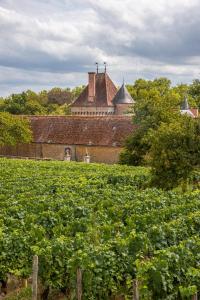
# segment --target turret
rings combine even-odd
[[[195,116],[193,112],[192,111],[189,106],[187,97],[185,95],[183,102],[181,103],[180,112],[182,115],[187,115],[193,118],[195,118]]]
[[[113,99],[113,104],[115,107],[115,115],[121,115],[129,113],[131,107],[135,102],[133,99],[125,86],[124,81],[121,87],[118,91],[114,98]]]

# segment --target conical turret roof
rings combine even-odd
[[[185,96],[183,101],[181,105],[180,113],[183,115],[187,115],[194,118],[195,117],[192,111],[191,111],[189,106],[187,97]]]
[[[185,95],[183,102],[181,104],[181,111],[184,110],[189,110],[189,106],[187,97]]]
[[[125,86],[124,82],[121,87],[118,91],[116,95],[115,96],[112,101],[114,105],[119,104],[133,104],[135,101],[133,99]]]

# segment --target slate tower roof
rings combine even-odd
[[[185,95],[183,102],[181,104],[181,111],[184,110],[189,110],[189,106],[188,101],[186,96]]]
[[[119,104],[133,104],[135,101],[133,99],[125,86],[124,82],[121,87],[116,94],[112,102],[113,102],[114,105]]]

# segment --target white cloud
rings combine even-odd
[[[17,90],[33,87],[37,89],[47,86],[62,85],[66,82],[66,86],[82,84],[85,72],[94,67],[94,61],[107,61],[112,75],[118,84],[124,76],[130,81],[143,76],[150,78],[167,75],[175,82],[184,80],[188,81],[197,76],[200,63],[199,49],[200,45],[199,36],[200,26],[199,12],[200,4],[198,0],[159,0],[155,1],[143,0],[97,0],[47,0],[0,0],[0,59],[1,73],[0,77],[1,93],[10,93]]]

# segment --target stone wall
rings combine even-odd
[[[72,160],[76,160],[76,158],[75,154],[76,150],[74,145],[70,145],[52,144],[42,144],[42,154],[43,158],[49,158],[59,160],[64,160],[65,155],[66,153],[66,149],[70,149],[71,155]]]
[[[83,161],[87,152],[90,156],[91,162],[102,163],[106,163],[110,164],[117,163],[119,158],[119,155],[122,149],[121,147],[92,146],[76,145],[49,144],[32,143],[27,145],[19,145],[15,147],[8,146],[4,147],[0,147],[0,156],[22,157],[39,158],[47,159],[64,160],[66,152],[66,150],[70,150],[72,161]]]
[[[120,147],[108,147],[98,146],[100,147],[91,146],[87,147],[83,146],[77,146],[76,149],[76,157],[77,161],[83,161],[83,158],[87,151],[90,156],[91,160],[91,162],[102,163],[112,164],[117,163],[119,159],[119,155],[122,150],[122,148]]]
[[[26,144],[14,146],[8,146],[0,147],[0,155],[3,156],[11,156],[22,157],[41,158],[42,156],[42,144],[32,143],[30,144]]]

